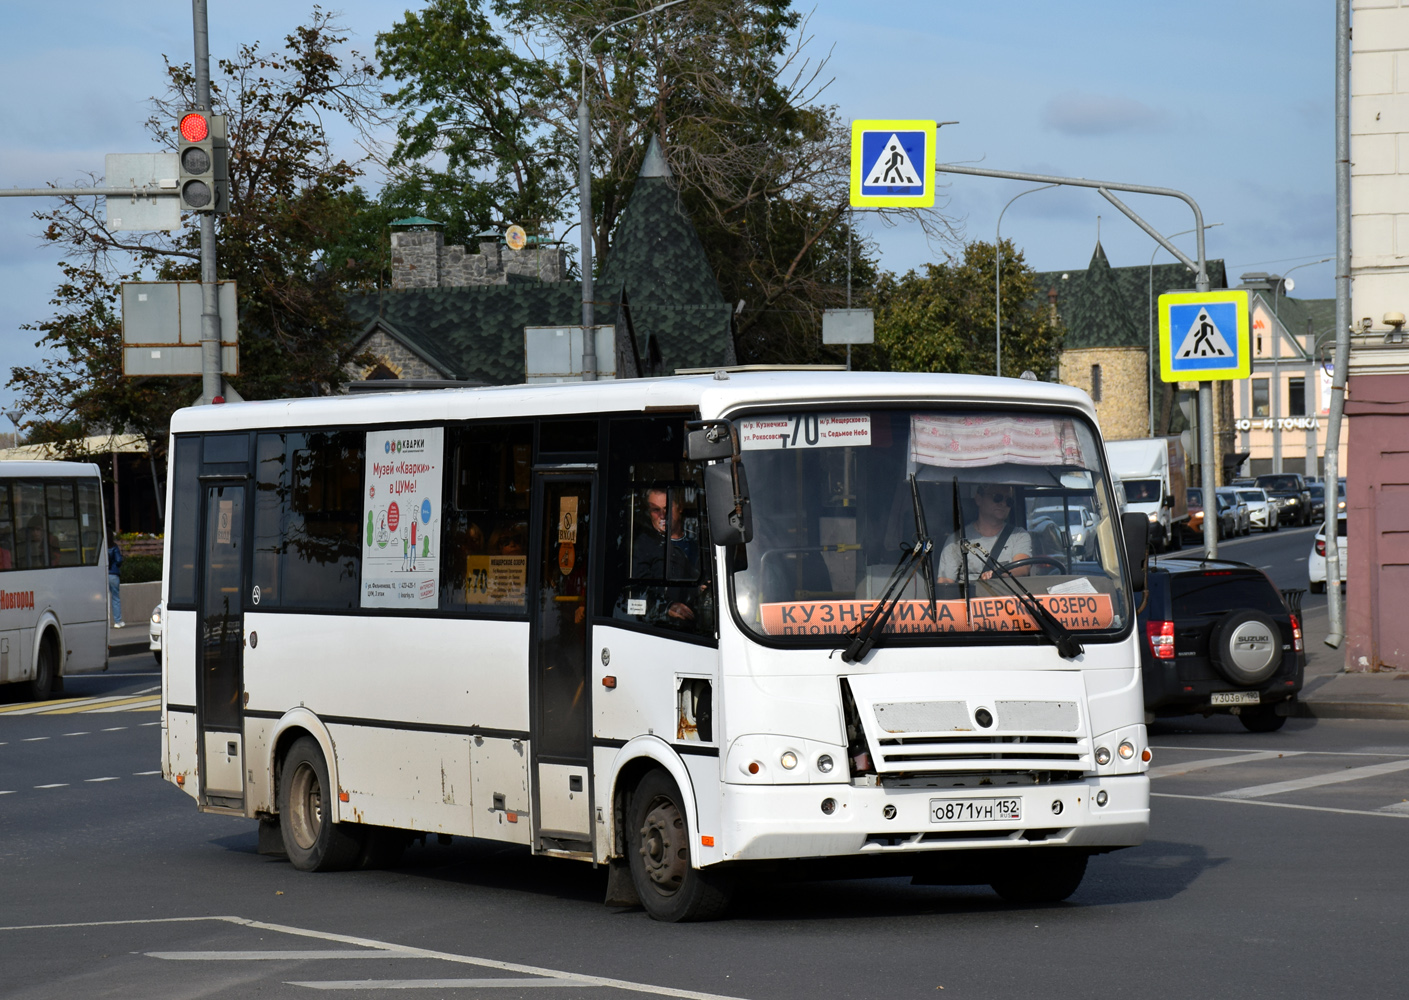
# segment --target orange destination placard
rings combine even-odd
[[[973,597],[967,604],[961,600],[936,601],[936,616],[931,617],[928,600],[907,600],[898,602],[883,631],[887,634],[918,634],[938,632],[1003,631],[1036,631],[1039,627],[1016,597]],[[770,635],[839,635],[855,629],[877,605],[876,601],[851,600],[765,603],[759,608],[764,632]],[[1040,594],[1034,596],[1064,625],[1073,630],[1109,628],[1113,620],[1112,598],[1107,594],[1084,594],[1066,595]]]

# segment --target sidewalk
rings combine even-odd
[[[1299,697],[1299,716],[1322,718],[1409,719],[1409,671],[1370,673],[1344,671],[1344,648],[1332,649],[1323,642],[1329,630],[1328,611],[1322,606],[1303,615],[1303,630],[1307,659],[1304,685]]]

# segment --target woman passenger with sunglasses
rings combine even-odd
[[[963,531],[963,538],[982,547],[995,563],[1002,564],[1031,557],[1033,548],[1031,536],[1027,531],[1014,525],[1011,518],[1015,498],[1012,486],[981,484],[974,491],[978,515]],[[941,583],[955,583],[959,576],[960,532],[955,532],[947,540],[940,554],[937,581]],[[988,562],[978,553],[970,551],[967,556],[970,578],[989,579],[993,574]],[[1031,567],[1025,566],[1011,571],[1018,576],[1027,575]]]

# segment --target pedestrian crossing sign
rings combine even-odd
[[[932,207],[935,200],[935,149],[936,123],[931,120],[858,120],[853,122],[852,135],[850,203],[853,207]]]
[[[1245,289],[1205,292],[1174,292],[1159,296],[1161,379],[1167,382],[1245,379],[1251,372],[1250,313],[1249,293]]]

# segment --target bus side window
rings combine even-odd
[[[441,571],[441,607],[448,609],[509,612],[525,611],[533,426],[529,424],[479,423],[447,428],[447,498]]]
[[[79,545],[79,522],[74,483],[61,481],[46,483],[47,529],[48,533],[49,561],[50,566],[75,566],[81,564]]]
[[[604,606],[597,612],[627,622],[708,637],[715,636],[715,589],[712,572],[712,553],[704,511],[704,497],[700,465],[683,459],[684,417],[618,419],[612,422],[605,493],[610,519],[605,557]]]
[[[9,484],[0,483],[0,571],[7,570],[15,568],[15,542],[14,523]]]
[[[171,537],[168,546],[170,564],[168,568],[168,608],[194,607],[196,596],[196,559],[199,540],[199,482],[202,440],[198,437],[182,436],[175,439],[172,458],[172,483],[169,512]]]
[[[100,555],[104,548],[104,534],[102,512],[101,487],[97,481],[83,480],[77,483],[80,542],[80,564],[89,566],[96,565]]]
[[[43,483],[20,481],[13,483],[17,538],[16,567],[22,569],[36,569],[48,566],[47,533],[45,522],[45,500]]]

